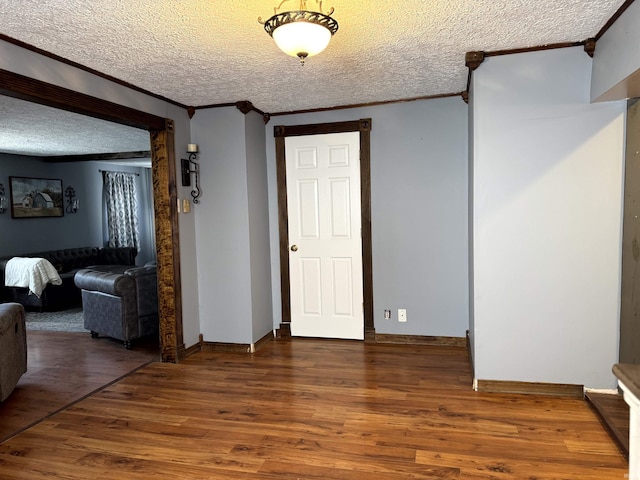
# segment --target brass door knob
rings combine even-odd
[[[292,245],[290,249],[291,249],[292,252],[294,252],[298,251],[298,246],[296,245]]]

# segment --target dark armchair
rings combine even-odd
[[[147,336],[158,334],[158,315],[157,270],[155,266],[129,268],[122,273],[101,272],[89,269],[80,270],[75,276],[75,285],[81,289],[85,329],[90,330],[93,337],[106,336],[123,341],[126,348],[131,348],[131,341]]]
[[[0,401],[4,401],[14,389],[22,375],[27,371],[27,351],[25,321],[25,311],[22,305],[15,303],[0,304]]]

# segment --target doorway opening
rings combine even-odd
[[[178,362],[180,352],[184,352],[181,287],[179,256],[180,251],[178,232],[174,129],[174,121],[158,116],[4,70],[0,70],[0,94],[16,98],[149,131],[151,147],[158,276],[159,320],[161,359],[166,362]]]

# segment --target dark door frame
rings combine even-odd
[[[181,282],[180,272],[175,157],[174,132],[174,121],[38,80],[5,70],[0,69],[0,94],[36,103],[149,131],[151,144],[158,274],[160,331],[160,343],[162,360],[166,362],[177,362],[185,350],[183,336]]]
[[[315,135],[332,133],[359,132],[360,136],[360,158],[362,255],[363,269],[364,333],[365,341],[374,341],[375,335],[373,308],[372,262],[371,211],[370,150],[371,118],[352,121],[318,124],[287,126],[274,126],[274,132],[276,153],[278,208],[280,267],[282,318],[282,322],[279,329],[281,335],[290,335],[291,312],[290,305],[289,253],[285,142],[285,138],[291,136]]]

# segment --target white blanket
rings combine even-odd
[[[40,258],[30,258],[14,257],[7,262],[5,269],[5,286],[20,287],[28,288],[30,293],[34,294],[39,298],[47,284],[61,285],[62,281],[57,271],[48,260]]]

